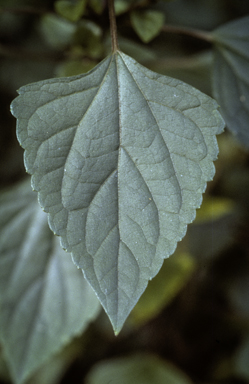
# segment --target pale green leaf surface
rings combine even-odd
[[[157,36],[159,34],[164,23],[164,14],[158,11],[152,10],[147,10],[143,11],[139,10],[140,11],[132,11],[131,14],[131,22],[134,29],[143,42],[147,43]]]
[[[74,337],[85,329],[90,320],[96,317],[99,309],[99,303],[93,291],[84,278],[81,271],[76,268],[70,260],[70,256],[61,249],[58,239],[52,233],[47,224],[47,216],[40,208],[36,201],[36,195],[30,190],[29,182],[0,196],[0,335],[2,344],[14,383],[21,383],[36,371],[40,366]]]
[[[212,35],[216,48],[214,55],[213,89],[215,97],[221,107],[221,111],[224,117],[228,127],[237,137],[242,144],[249,147],[249,57],[249,16],[243,18],[224,25],[215,30]]]
[[[12,112],[18,119],[18,138],[25,150],[25,163],[27,171],[32,174],[32,187],[39,192],[39,203],[49,214],[50,228],[62,238],[62,246],[73,254],[74,261],[81,268],[100,300],[111,321],[116,332],[120,330],[129,313],[145,289],[149,280],[157,274],[165,258],[174,252],[177,243],[185,235],[187,226],[195,217],[195,210],[200,206],[207,181],[212,179],[215,171],[213,161],[217,157],[218,149],[215,135],[223,130],[224,123],[218,111],[216,102],[192,87],[177,80],[157,74],[140,65],[127,55],[118,52],[103,61],[88,74],[69,78],[48,80],[23,87],[19,90],[20,96],[12,102]]]
[[[86,384],[110,384],[108,383],[130,384],[191,384],[191,380],[182,372],[172,365],[152,355],[140,354],[142,355],[135,355],[123,358],[115,359],[99,363],[94,366],[87,377]]]

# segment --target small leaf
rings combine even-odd
[[[58,14],[67,19],[73,22],[77,21],[81,18],[84,13],[86,5],[87,0],[57,0],[55,3],[55,9]]]
[[[237,137],[242,144],[249,147],[249,127],[248,123],[249,119],[249,34],[249,16],[243,18],[224,25],[215,30],[212,35],[216,48],[214,58],[213,87],[214,95],[221,107],[221,111],[226,121],[228,127]]]
[[[105,0],[89,0],[89,4],[92,9],[98,14],[101,14],[103,12],[105,4]]]
[[[39,192],[39,203],[49,214],[49,223],[52,230],[62,238],[62,246],[73,254],[74,261],[81,268],[95,291],[110,319],[116,333],[120,331],[125,320],[145,289],[149,280],[157,274],[165,258],[174,252],[177,243],[186,233],[187,224],[194,220],[196,208],[200,206],[207,181],[212,179],[215,171],[213,161],[217,157],[218,149],[215,135],[221,132],[224,126],[215,101],[192,87],[179,81],[150,71],[122,52],[118,52],[103,61],[87,74],[70,78],[52,79],[25,86],[19,90],[20,96],[12,102],[12,113],[19,119],[17,128],[19,141],[25,149],[25,163],[27,171],[31,173],[33,188]]]
[[[0,196],[0,334],[4,351],[13,379],[17,383],[22,383],[31,375],[47,360],[73,338],[84,330],[91,319],[95,318],[98,312],[99,304],[94,293],[83,277],[81,272],[72,263],[69,256],[61,248],[57,239],[50,231],[47,224],[47,215],[42,211],[37,203],[35,194],[30,190],[29,181],[19,187]]]
[[[147,10],[143,11],[139,10],[141,11],[132,11],[131,14],[131,22],[133,26],[134,29],[143,42],[147,43],[157,36],[159,34],[164,23],[164,14],[158,11],[151,10]]]
[[[110,360],[96,364],[92,369],[88,375],[86,381],[87,384],[106,384],[110,383],[129,384],[191,384],[191,380],[182,372],[172,365],[152,355],[141,354],[139,355],[134,355],[129,357]]]
[[[128,0],[116,0],[114,3],[115,10],[115,14],[118,15],[119,15],[126,12],[127,11],[128,11],[131,5],[131,2]]]
[[[82,21],[78,23],[77,29],[74,36],[74,41],[75,43],[83,48],[85,52],[85,55],[89,55],[87,56],[94,58],[102,57],[103,51],[103,45],[101,40],[102,36],[102,31],[100,27],[96,24],[93,22],[86,20],[82,20]]]

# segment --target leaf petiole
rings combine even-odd
[[[118,50],[119,50],[118,40],[117,31],[116,19],[114,5],[114,0],[108,0],[109,15],[110,23],[110,30],[112,42],[112,53],[114,53]]]

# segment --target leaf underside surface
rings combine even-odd
[[[217,109],[217,102],[185,83],[153,72],[140,65],[130,57],[119,51],[104,60],[87,74],[68,78],[48,80],[22,87],[19,91],[20,95],[12,102],[12,113],[18,120],[17,129],[19,141],[25,149],[25,163],[27,171],[32,174],[32,186],[39,194],[39,203],[49,215],[49,223],[52,230],[61,237],[61,245],[73,255],[74,262],[83,270],[86,278],[92,286],[109,317],[116,333],[120,331],[126,318],[147,286],[148,281],[157,274],[165,258],[174,252],[177,243],[186,233],[187,224],[193,221],[196,209],[200,206],[207,181],[212,179],[215,171],[213,163],[217,156],[218,149],[215,135],[223,131],[224,123]]]
[[[229,130],[236,135],[239,141],[249,149],[249,71],[249,16],[237,20],[229,23],[217,29],[212,33],[216,49],[214,55],[214,65],[213,84],[214,96],[221,107],[221,111],[227,124]]]

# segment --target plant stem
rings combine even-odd
[[[115,53],[119,48],[118,42],[117,31],[116,19],[114,7],[114,0],[108,0],[109,15],[110,23],[110,29],[112,44],[112,53]]]
[[[212,37],[211,33],[204,31],[203,31],[196,29],[184,27],[180,27],[171,25],[165,25],[162,27],[162,31],[170,33],[184,34],[190,36],[207,41],[207,42],[212,43]]]

